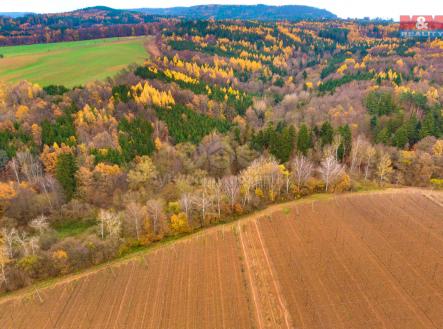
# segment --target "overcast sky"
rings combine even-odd
[[[0,12],[36,12],[43,13],[69,11],[80,8],[99,5],[103,5],[115,8],[169,7],[178,6],[188,6],[213,3],[220,4],[255,4],[260,3],[277,5],[292,4],[297,4],[308,5],[326,9],[343,18],[352,17],[378,17],[399,19],[399,15],[403,14],[428,15],[443,15],[443,0],[369,0],[363,1],[353,0],[296,0],[292,1],[276,0],[233,0],[218,0],[214,1],[210,0],[164,0],[160,1],[144,0],[37,0],[0,0]]]

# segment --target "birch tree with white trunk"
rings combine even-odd
[[[121,232],[121,221],[118,215],[114,212],[109,210],[101,209],[98,216],[100,235],[103,240],[107,234],[111,239],[115,239],[119,237]]]
[[[302,155],[297,155],[293,160],[291,163],[292,172],[292,176],[298,188],[300,189],[301,187],[307,180],[311,175],[314,167],[312,162],[306,157]]]
[[[162,222],[164,207],[164,201],[161,199],[153,199],[148,201],[147,202],[146,204],[148,213],[152,221],[153,228],[154,234],[158,235],[161,231]]]
[[[233,175],[222,178],[222,181],[221,179],[222,188],[227,197],[228,198],[231,210],[233,210],[236,202],[238,198],[240,190],[240,184],[239,180],[237,176],[231,176]]]
[[[127,204],[126,209],[126,213],[127,217],[126,222],[132,223],[131,224],[136,234],[136,238],[140,241],[141,236],[143,220],[144,220],[146,213],[146,208],[140,205],[133,201],[132,201]]]
[[[223,195],[222,184],[220,180],[210,179],[208,181],[208,189],[209,191],[216,208],[218,218],[221,218],[221,205],[223,197]]]
[[[193,204],[192,195],[189,193],[184,193],[181,197],[179,201],[180,206],[182,210],[183,211],[184,211],[188,220],[191,220],[192,209]]]
[[[201,222],[200,220],[201,227],[203,227],[205,222],[206,216],[212,204],[212,197],[213,197],[210,193],[209,184],[210,184],[208,179],[207,178],[203,178],[201,186],[201,188],[193,197],[193,203],[196,207],[200,209],[201,215]]]
[[[15,228],[9,229],[3,228],[1,232],[1,235],[9,258],[12,259],[14,255],[14,245],[16,241],[17,231]]]
[[[322,178],[325,183],[325,189],[326,193],[328,191],[331,184],[335,181],[343,174],[344,170],[343,166],[339,163],[335,157],[331,155],[327,157],[321,162],[321,166],[319,170],[320,174]]]

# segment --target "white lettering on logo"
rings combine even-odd
[[[422,16],[418,16],[420,17],[417,17],[416,28],[420,30],[427,30],[428,28],[428,23],[426,22],[426,18]]]

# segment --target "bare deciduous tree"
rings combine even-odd
[[[376,154],[376,150],[375,149],[372,145],[368,144],[366,149],[365,151],[364,158],[366,163],[365,168],[365,180],[367,180],[369,174],[369,170],[373,160]]]
[[[19,163],[15,157],[10,161],[10,167],[13,171],[16,178],[17,183],[20,184],[20,170]]]
[[[195,206],[196,205],[199,209],[200,207],[201,215],[201,228],[202,226],[203,228],[206,217],[206,215],[212,204],[212,196],[210,192],[211,192],[209,188],[210,180],[206,178],[203,178],[200,191],[199,191],[194,195],[192,199]]]
[[[379,177],[380,182],[386,181],[389,177],[393,171],[391,158],[390,158],[389,154],[385,153],[383,153],[380,158],[377,168],[377,174]]]
[[[338,151],[340,146],[342,142],[342,136],[340,134],[336,134],[333,139],[333,141],[332,145],[334,150],[335,158],[338,159]]]
[[[121,228],[121,222],[119,216],[115,213],[109,210],[107,210],[101,209],[99,213],[98,219],[100,224],[99,226],[101,239],[105,239],[105,234],[108,234],[110,238],[115,239],[113,238],[118,238],[120,236]]]
[[[222,179],[222,188],[229,200],[230,206],[232,210],[238,197],[240,189],[240,185],[239,180],[237,176],[227,176]]]
[[[297,155],[293,160],[291,164],[292,171],[292,175],[296,183],[298,188],[300,188],[306,181],[311,175],[313,168],[313,164],[309,159],[302,155]]]
[[[49,226],[48,219],[45,215],[42,214],[34,219],[30,222],[29,226],[39,232],[40,236],[45,230],[47,230]]]
[[[343,172],[344,169],[342,165],[338,162],[334,156],[328,156],[321,162],[321,166],[319,170],[320,173],[322,178],[325,183],[325,190],[328,191],[331,183],[335,181]]]
[[[219,219],[221,216],[221,204],[223,197],[223,195],[222,184],[220,180],[210,179],[207,182],[209,193],[214,197],[212,198],[215,203],[216,208]]]
[[[360,134],[354,142],[353,140],[353,143],[351,153],[351,162],[350,171],[353,173],[359,161],[359,159],[361,152],[360,148],[362,143],[363,138]]]
[[[37,252],[39,248],[38,241],[38,237],[34,236],[28,238],[27,242],[31,250],[33,256]]]
[[[23,231],[16,233],[15,239],[20,246],[23,250],[24,255],[27,256],[30,254],[29,249],[30,245],[29,244],[29,239],[27,233]]]
[[[163,216],[164,202],[162,199],[154,199],[147,201],[146,205],[148,213],[152,221],[154,234],[159,234],[160,232],[162,216]]]
[[[9,229],[3,228],[1,234],[2,235],[7,254],[10,259],[12,259],[14,254],[14,244],[16,240],[17,232],[15,228]]]
[[[35,183],[39,177],[43,176],[43,170],[40,161],[32,155],[28,150],[24,152],[17,152],[16,157],[18,161],[21,172],[25,175],[26,179],[30,182]]]
[[[36,179],[43,190],[48,201],[50,208],[52,209],[53,207],[51,199],[49,195],[49,192],[53,192],[55,190],[56,182],[55,178],[49,175],[44,175],[39,177]]]
[[[192,199],[192,195],[189,193],[184,193],[181,197],[179,201],[182,211],[184,211],[189,221],[191,219],[192,205],[193,204]]]
[[[132,224],[136,234],[136,238],[139,240],[140,239],[142,223],[145,216],[146,208],[132,201],[127,204],[126,209],[126,213],[128,217],[126,220]]]

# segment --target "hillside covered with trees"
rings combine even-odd
[[[153,34],[158,31],[160,18],[156,16],[125,10],[119,10],[101,6],[77,10],[72,12],[51,14],[0,15],[0,46],[20,45],[29,44],[87,40],[103,38],[137,36]]]
[[[275,6],[263,5],[197,5],[199,6],[163,8],[150,8],[134,9],[134,11],[155,15],[172,16],[177,16],[189,19],[212,19],[223,20],[230,19],[271,21],[280,20],[287,20],[291,21],[305,19],[335,19],[337,16],[326,10],[313,7],[296,5]]]
[[[318,21],[281,22],[181,20],[165,20],[149,45],[151,58],[142,65],[128,67],[113,78],[70,89],[63,86],[41,86],[25,81],[0,87],[0,291],[11,291],[40,280],[76,271],[205,227],[232,220],[241,215],[277,202],[296,199],[314,193],[332,193],[393,185],[443,188],[443,42],[438,40],[419,42],[397,38],[398,25],[384,22]]]

